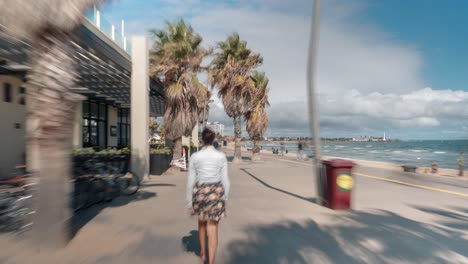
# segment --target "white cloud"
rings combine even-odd
[[[404,127],[436,127],[440,125],[440,123],[437,119],[429,117],[417,117],[419,118],[415,118],[407,120],[400,120],[396,121],[396,123]]]
[[[366,1],[347,1],[331,0],[323,2],[318,61],[317,84],[319,94],[319,109],[323,133],[334,134],[348,134],[378,131],[383,129],[399,131],[403,135],[428,130],[435,136],[444,127],[449,127],[455,131],[461,131],[458,136],[464,136],[462,127],[468,117],[468,92],[427,88],[430,84],[425,83],[422,74],[424,60],[417,47],[398,41],[391,35],[361,20],[358,25],[353,19],[365,11]],[[160,0],[171,4],[162,7],[159,14],[151,14],[172,20],[184,16],[205,39],[205,44],[214,45],[217,41],[224,40],[229,33],[236,31],[245,39],[253,50],[261,53],[264,58],[264,65],[260,68],[269,75],[271,88],[270,93],[271,108],[269,109],[270,127],[269,134],[309,134],[307,107],[306,76],[307,52],[312,10],[312,1],[300,0],[285,1],[275,0],[244,0],[212,3],[198,0],[186,1],[176,1]],[[223,112],[222,107],[218,105],[212,108],[210,119],[226,122],[227,127],[233,123]],[[156,25],[151,21],[151,27],[163,27],[159,19]],[[141,25],[136,23],[135,30],[141,30]]]
[[[320,110],[323,125],[338,128],[344,125],[337,123],[335,127],[333,120],[341,119],[343,115],[360,125],[353,126],[354,131],[363,131],[366,126],[371,127],[374,119],[386,119],[386,124],[397,127],[410,126],[418,127],[437,124],[428,120],[426,104],[411,101],[411,96],[420,96],[411,92],[424,86],[421,76],[422,58],[414,48],[392,41],[390,37],[370,27],[355,26],[349,21],[359,8],[334,1],[333,5],[326,5],[321,26],[317,84],[320,95]],[[308,39],[310,27],[310,17],[301,13],[284,12],[280,9],[261,8],[265,1],[256,1],[258,8],[224,6],[209,10],[192,18],[191,22],[202,34],[209,43],[224,39],[229,32],[238,31],[243,38],[247,40],[251,48],[264,56],[265,62],[261,68],[267,72],[271,86],[270,133],[309,133],[306,94],[306,72]],[[310,10],[310,4],[302,5]],[[413,119],[418,121],[409,122]]]
[[[350,115],[363,116],[393,120],[409,120],[415,118],[432,117],[437,118],[451,117],[468,118],[468,92],[461,91],[441,90],[434,90],[430,88],[427,88],[401,95],[393,94],[383,94],[375,92],[364,95],[355,90],[345,92],[341,95],[335,95],[331,104],[322,99],[320,107],[324,113],[331,115]]]

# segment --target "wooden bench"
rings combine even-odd
[[[406,172],[411,172],[415,173],[417,168],[416,166],[410,165],[403,165],[402,167],[405,173]]]

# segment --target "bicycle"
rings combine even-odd
[[[80,168],[75,168],[75,190],[73,198],[73,206],[74,210],[78,210],[82,208],[86,208],[103,201],[109,202],[115,198],[120,194],[128,196],[132,195],[138,191],[140,183],[138,177],[131,173],[124,174],[118,168],[99,161],[99,156],[95,156],[90,159],[86,160]]]
[[[16,167],[22,169],[25,171],[16,172],[14,176],[6,180],[0,181],[0,231],[9,232],[14,232],[23,231],[27,228],[33,225],[32,216],[35,212],[32,205],[33,189],[36,183],[32,182],[30,173],[29,175],[24,167]]]
[[[113,187],[114,191],[117,191],[121,194],[127,196],[132,195],[138,191],[140,186],[140,182],[138,177],[132,173],[125,174],[119,169],[115,167],[99,161],[97,158],[94,158],[88,161],[93,165],[94,175],[99,178],[103,179],[107,185],[106,187]],[[116,160],[121,157],[115,157]]]
[[[28,203],[32,197],[32,195],[18,197],[2,193],[4,194],[0,194],[0,231],[9,232],[22,231],[29,227],[33,225],[33,220],[32,222],[31,217],[35,212],[28,205]]]

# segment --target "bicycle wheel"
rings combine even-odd
[[[118,187],[121,194],[127,196],[135,194],[138,190],[140,186],[139,178],[135,175],[133,174],[129,174],[131,175],[124,175],[126,176],[116,178],[116,182]]]
[[[74,192],[72,198],[72,208],[75,212],[85,207],[88,199],[87,184],[85,181],[81,180],[77,180],[76,179],[74,187],[75,186]]]
[[[23,232],[33,225],[32,216],[35,213],[29,208],[21,208],[12,213],[10,219],[11,221],[8,226],[8,231],[15,232]]]
[[[86,207],[89,207],[95,204],[99,203],[103,201],[105,197],[105,186],[104,182],[100,179],[95,178],[89,182],[88,197],[86,205]]]
[[[119,196],[119,188],[116,183],[115,179],[122,177],[123,175],[119,169],[113,166],[106,164],[101,164],[98,170],[97,169],[98,173],[99,176],[102,180],[105,186],[105,196],[104,200],[105,202],[109,202],[113,200],[115,198]]]
[[[109,175],[102,179],[105,184],[105,195],[104,202],[111,202],[114,198],[118,197],[119,193],[119,192],[115,183],[113,179],[112,175]]]

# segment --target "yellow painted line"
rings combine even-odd
[[[404,182],[396,180],[368,175],[360,173],[353,173],[353,175],[356,175],[374,179],[390,182],[396,183],[409,186],[415,187],[423,189],[429,190],[446,193],[464,197],[468,197],[468,194],[464,193],[446,190],[443,189],[426,186],[415,184]]]
[[[269,158],[281,161],[293,163],[312,167],[314,166],[311,164],[299,162],[291,160],[283,159],[276,158],[272,157],[269,157]]]
[[[361,176],[378,180],[396,183],[408,186],[416,187],[417,188],[435,191],[464,197],[468,197],[468,194],[459,192],[452,191],[421,185],[404,182],[381,177],[373,176],[365,174],[353,172],[353,175]],[[272,159],[303,165],[313,167],[313,166],[314,165],[305,163],[289,160],[276,158],[272,158]]]

